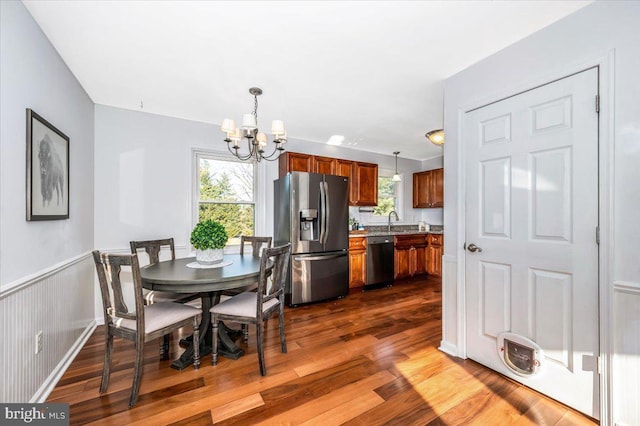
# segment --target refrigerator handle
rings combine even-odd
[[[331,215],[330,210],[330,204],[329,186],[327,182],[323,182],[324,184],[324,188],[325,206],[326,210],[325,219],[325,226],[324,239],[323,244],[326,244],[329,236],[330,226],[330,219]]]
[[[325,233],[325,223],[326,211],[325,213],[326,205],[326,200],[324,192],[324,183],[322,180],[319,184],[320,188],[319,187],[320,203],[320,216],[319,220],[320,224],[320,231],[319,242],[324,245]]]

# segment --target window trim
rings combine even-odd
[[[262,215],[263,208],[259,202],[262,198],[258,189],[258,176],[260,173],[260,166],[254,161],[243,161],[238,159],[231,154],[219,151],[200,148],[192,148],[191,153],[191,164],[192,164],[189,182],[191,198],[190,202],[191,210],[191,214],[190,227],[187,234],[187,246],[191,252],[194,250],[190,243],[190,236],[192,230],[198,222],[200,198],[199,191],[199,162],[201,158],[238,163],[249,163],[253,165],[253,202],[244,201],[236,202],[230,202],[227,204],[238,204],[253,205],[254,215],[254,235],[260,235],[263,225],[264,220],[259,219]],[[232,253],[239,252],[239,244],[225,246],[225,253]],[[203,201],[215,204],[224,204],[224,202],[219,202]]]
[[[399,173],[402,179],[402,181],[395,183],[395,188],[397,201],[395,210],[399,217],[399,222],[404,222],[404,187],[403,183],[407,176],[403,173]],[[384,223],[386,224],[388,220],[388,216],[378,216],[372,213],[368,213],[368,223]],[[385,169],[379,168],[378,173],[378,178],[383,177],[392,178],[395,173],[395,170],[389,169]],[[378,198],[380,195],[378,193]]]

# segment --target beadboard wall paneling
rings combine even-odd
[[[613,326],[614,334],[612,341],[613,347],[612,361],[613,379],[613,412],[615,425],[640,425],[640,377],[640,283],[615,281],[614,286]]]
[[[77,346],[76,342],[94,322],[94,270],[93,260],[89,252],[79,258],[74,258],[64,265],[32,275],[28,281],[0,294],[0,339],[3,343],[0,347],[0,379],[3,383],[0,389],[0,402],[29,402],[37,395],[39,400],[46,398],[41,389],[46,386],[47,382],[60,375],[56,370],[68,364],[61,361],[70,356],[70,350]],[[41,330],[43,334],[42,351],[35,355],[36,335]]]

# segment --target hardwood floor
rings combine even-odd
[[[116,339],[111,382],[106,394],[99,396],[103,354],[103,327],[99,327],[59,382],[47,401],[70,403],[71,424],[141,425],[166,424],[195,425],[226,424],[249,425],[259,424],[356,425],[426,425],[478,424],[483,425],[529,424],[560,425],[591,425],[597,422],[510,380],[472,361],[450,357],[437,349],[441,339],[441,296],[439,279],[415,278],[411,281],[397,283],[392,287],[364,292],[356,291],[343,299],[285,310],[288,354],[280,353],[277,318],[270,320],[265,331],[265,357],[268,375],[260,376],[256,352],[255,329],[251,329],[249,343],[243,346],[248,354],[238,360],[221,359],[216,367],[211,366],[211,357],[207,355],[198,371],[189,368],[179,372],[170,368],[170,361],[160,361],[156,341],[145,346],[145,367],[137,406],[129,410],[127,405],[132,378],[134,348],[132,342]],[[172,338],[172,359],[182,350],[176,344],[181,335],[175,334]]]

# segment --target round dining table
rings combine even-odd
[[[202,315],[200,327],[200,356],[210,354],[212,337],[210,308],[219,302],[221,291],[226,290],[243,288],[257,283],[260,271],[260,257],[238,254],[224,254],[223,266],[202,268],[186,266],[190,264],[195,265],[195,257],[163,261],[158,263],[142,267],[140,271],[142,284],[145,289],[189,294],[198,293],[202,301]],[[221,345],[219,352],[222,356],[234,359],[238,358],[244,354],[243,350],[235,345],[234,339],[242,333],[221,325],[218,332]],[[180,371],[193,363],[193,341],[189,345],[181,357],[173,362],[171,366]]]

